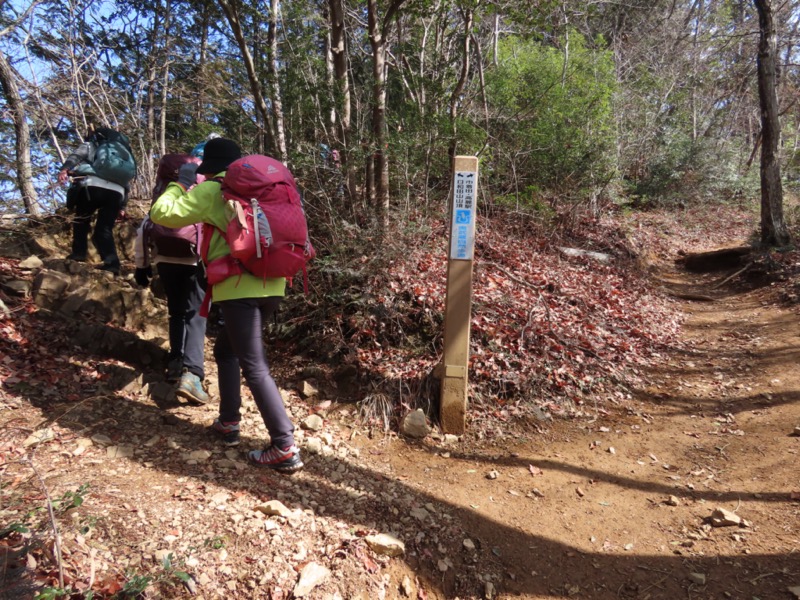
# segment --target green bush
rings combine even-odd
[[[492,115],[491,133],[499,142],[494,145],[493,162],[487,182],[495,196],[516,195],[522,204],[535,201],[535,197],[525,194],[524,190],[534,187],[555,194],[580,194],[608,180],[614,170],[615,141],[612,106],[615,83],[613,56],[609,51],[590,47],[581,35],[571,31],[567,52],[562,39],[560,48],[514,37],[501,40],[498,50],[498,67],[485,75]]]

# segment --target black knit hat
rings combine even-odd
[[[197,169],[197,173],[202,174],[216,174],[220,172],[225,171],[230,164],[241,157],[241,150],[236,142],[225,138],[216,138],[208,141],[205,146],[204,151],[203,160]]]

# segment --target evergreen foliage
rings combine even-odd
[[[493,156],[493,176],[490,182],[499,192],[505,180],[509,190],[500,196],[512,195],[517,204],[535,203],[543,193],[565,196],[585,196],[594,185],[609,178],[614,171],[614,130],[612,102],[615,87],[613,58],[607,50],[588,48],[582,36],[574,31],[570,35],[568,52],[562,39],[560,48],[514,37],[503,39],[499,46],[499,67],[488,74],[487,85],[492,106],[492,121],[497,149]]]
[[[38,4],[19,2],[0,5],[0,46],[25,103],[32,136],[31,154],[40,205],[53,210],[64,194],[51,181],[64,156],[81,139],[92,121],[118,128],[130,136],[141,169],[133,194],[145,196],[161,153],[187,150],[213,132],[237,139],[247,152],[277,153],[279,140],[286,139],[287,159],[311,197],[324,198],[330,210],[362,213],[364,224],[382,210],[373,193],[376,139],[386,139],[381,151],[388,161],[390,219],[408,210],[443,208],[449,188],[450,151],[481,156],[483,198],[522,207],[573,205],[622,188],[639,201],[720,197],[753,192],[757,167],[752,159],[760,128],[755,66],[758,21],[751,4],[718,0],[701,3],[634,0],[626,5],[552,0],[530,4],[465,2],[461,0],[384,0],[374,4],[343,4],[337,0],[279,2],[273,31],[269,3],[245,3],[240,0],[127,0],[113,4],[84,0],[67,3],[45,0]],[[797,179],[797,105],[790,103],[799,79],[793,54],[798,30],[796,1],[778,7],[779,38],[784,158],[789,178]],[[16,140],[6,90],[1,91],[0,135],[5,139],[0,199],[4,211],[20,210],[12,145]],[[369,29],[371,18],[386,35],[386,110],[376,111],[375,63]],[[340,9],[344,50],[332,49],[331,10]],[[323,148],[339,152],[338,164],[322,158]],[[335,73],[335,58],[342,54],[346,72]],[[240,31],[233,27],[222,6],[229,6]],[[252,73],[247,72],[243,47],[252,57]]]

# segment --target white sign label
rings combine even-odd
[[[457,171],[455,175],[454,184],[454,201],[452,214],[450,259],[473,260],[474,249],[476,202],[475,203],[477,174],[473,172]]]

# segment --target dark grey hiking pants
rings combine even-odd
[[[271,442],[282,449],[294,443],[293,425],[288,415],[278,388],[270,373],[263,342],[263,328],[268,318],[274,314],[281,301],[280,297],[229,300],[218,302],[224,321],[224,330],[217,338],[214,349],[214,355],[218,368],[220,400],[220,420],[224,422],[237,422],[241,420],[241,375],[243,374],[271,438]]]
[[[204,298],[206,285],[202,266],[159,262],[156,267],[166,294],[169,318],[169,339],[170,345],[169,360],[181,359],[184,368],[204,380],[204,347],[206,327],[206,319],[198,314]]]

